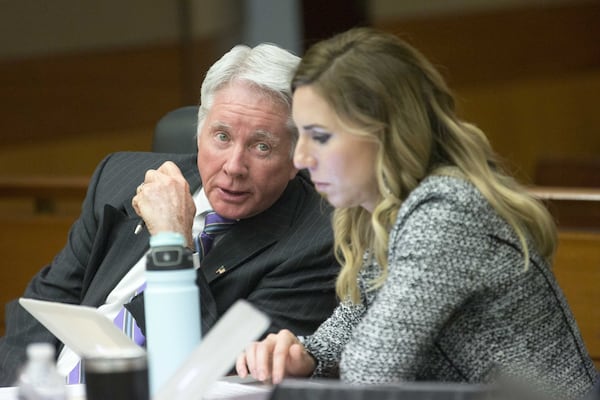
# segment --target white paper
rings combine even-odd
[[[259,384],[255,385],[251,384],[247,384],[233,383],[220,380],[215,383],[216,384],[211,385],[207,393],[203,396],[203,400],[268,400],[270,396],[272,389],[270,386]]]

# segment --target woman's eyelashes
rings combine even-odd
[[[321,144],[325,144],[330,138],[331,140],[331,133],[317,129],[312,129],[310,132],[311,139]]]
[[[332,135],[330,133],[318,131],[313,131],[311,134],[312,139],[317,142],[321,144],[324,144],[328,142]]]
[[[309,125],[303,126],[304,132],[314,141],[318,142],[320,144],[324,144],[329,141],[332,135],[330,132],[323,130],[319,125]]]

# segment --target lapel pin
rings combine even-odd
[[[220,275],[227,271],[226,270],[225,266],[222,266],[220,267],[216,270],[216,274],[219,275]]]

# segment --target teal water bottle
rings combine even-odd
[[[146,280],[147,284],[144,295],[145,319],[150,391],[152,397],[183,363],[199,343],[201,338],[201,329],[199,291],[196,282],[196,271],[193,265],[192,251],[184,246],[184,239],[181,234],[170,232],[162,232],[150,237],[150,249],[146,263]]]

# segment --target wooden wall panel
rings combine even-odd
[[[523,182],[532,183],[538,160],[557,157],[572,158],[596,156],[600,154],[600,113],[596,112],[600,100],[600,45],[600,1],[587,1],[552,6],[508,9],[460,15],[451,14],[409,19],[395,19],[375,21],[375,26],[395,33],[412,43],[437,65],[456,93],[460,115],[466,120],[475,123],[485,131],[495,149],[506,162],[508,166]]]
[[[45,265],[50,262],[58,251],[63,247],[66,242],[68,230],[76,218],[67,216],[31,216],[14,218],[10,217],[0,217],[0,254],[4,254],[0,269],[0,335],[4,335],[5,325],[5,306],[8,301],[20,297],[31,277]]]
[[[384,19],[373,22],[376,27],[396,33],[416,46],[438,66],[452,85],[474,84],[541,76],[569,74],[573,71],[596,69],[600,67],[600,23],[600,2],[594,1],[574,2],[557,5],[521,6],[490,11],[458,14],[453,13],[409,19]]]
[[[4,62],[0,64],[0,83],[5,95],[1,104],[3,117],[0,121],[0,133],[3,143],[24,141],[28,139],[42,140],[101,131],[132,128],[149,125],[160,115],[180,104],[181,87],[179,65],[178,46],[168,46],[140,49],[134,49],[49,56],[44,58]]]
[[[522,79],[503,82],[493,82],[489,84],[469,85],[460,86],[455,90],[458,100],[460,115],[466,120],[474,123],[484,130],[494,148],[505,161],[509,168],[523,181],[529,183],[533,182],[538,161],[550,158],[587,158],[600,156],[600,115],[597,111],[597,106],[600,102],[600,68],[594,71],[574,72],[562,76]]]
[[[207,69],[221,54],[216,53],[218,47],[216,38],[204,38],[184,45],[153,45],[148,47],[108,51],[57,55],[40,58],[0,62],[0,86],[4,92],[0,99],[0,175],[76,175],[91,174],[95,166],[107,153],[122,150],[150,151],[152,133],[156,122],[167,112],[183,105],[195,104],[199,101],[200,84]]]

